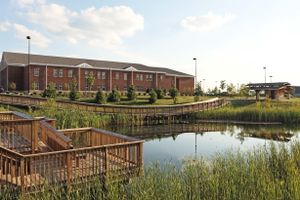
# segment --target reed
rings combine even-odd
[[[279,122],[289,124],[300,124],[300,106],[299,102],[267,102],[269,101],[261,103],[259,102],[254,104],[243,106],[236,106],[232,105],[222,108],[216,110],[212,110],[201,112],[196,114],[196,119],[215,120],[230,120],[239,121],[262,122]]]

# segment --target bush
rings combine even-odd
[[[176,104],[177,102],[177,98],[179,95],[179,91],[177,90],[178,89],[173,86],[170,90],[169,92],[172,99],[173,99],[173,103]]]
[[[112,91],[108,96],[107,100],[110,102],[119,102],[120,100],[120,98],[121,96],[119,91],[114,89],[113,91],[112,89]]]
[[[163,99],[164,98],[166,94],[163,89],[156,89],[155,91],[157,94],[157,98],[159,99]]]
[[[70,89],[69,98],[71,101],[74,101],[80,98],[80,93],[78,91],[77,85],[77,81],[75,77],[74,80],[73,78],[70,85]]]
[[[14,82],[10,82],[9,85],[9,90],[11,91],[15,91],[16,89],[16,83]]]
[[[53,83],[49,83],[51,84],[47,85],[47,87],[42,94],[42,97],[49,98],[56,98],[56,91],[55,84]]]
[[[150,95],[149,102],[150,103],[152,104],[156,102],[157,100],[157,95],[156,91],[152,89],[149,94]]]
[[[101,104],[105,104],[106,102],[106,97],[105,93],[101,90],[99,90],[96,94],[95,101],[96,103]]]
[[[128,100],[136,100],[137,97],[136,90],[134,86],[135,85],[130,85],[127,90],[127,96]]]

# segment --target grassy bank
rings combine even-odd
[[[188,161],[184,162],[182,167],[177,168],[172,165],[156,165],[146,168],[144,176],[134,179],[127,184],[108,184],[106,194],[103,190],[102,184],[98,181],[88,184],[73,187],[68,190],[58,189],[44,190],[46,191],[31,196],[32,199],[119,199],[197,199],[281,199],[300,199],[300,143],[295,143],[288,147],[271,145],[270,149],[261,148],[245,153],[234,152],[220,155],[216,155],[210,161],[202,159],[195,161]],[[8,195],[18,194],[2,190],[0,194],[1,198],[12,198]]]
[[[294,100],[286,101],[268,101],[260,102],[256,103],[252,101],[233,101],[231,105],[225,107],[220,109],[207,111],[196,114],[196,119],[215,120],[224,120],[256,122],[278,122],[290,124],[300,124],[300,102],[299,98]]]
[[[130,119],[125,115],[121,113],[113,115],[101,115],[93,112],[83,111],[75,109],[66,109],[58,108],[54,100],[49,100],[46,105],[39,109],[31,110],[27,113],[33,116],[45,116],[49,118],[53,118],[56,119],[56,125],[58,129],[78,128],[87,127],[103,128],[109,125],[125,125],[138,123],[138,120],[134,121],[134,119]]]

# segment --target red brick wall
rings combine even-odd
[[[7,87],[7,80],[6,76],[7,72],[6,73],[7,68],[6,68],[2,70],[1,73],[1,85],[6,91]]]
[[[112,89],[116,88],[121,91],[125,90],[132,82],[132,72],[133,74],[133,83],[138,91],[145,91],[149,88],[156,88],[169,89],[175,84],[175,80],[174,76],[163,74],[165,73],[152,73],[133,71],[135,72],[127,71],[120,71],[112,70],[112,88],[110,88],[110,70],[102,69],[89,69],[65,67],[59,67],[47,66],[47,82],[48,84],[52,82],[57,85],[61,85],[64,90],[68,90],[68,85],[75,76],[79,85],[80,84],[80,91],[86,91],[86,83],[85,70],[88,73],[93,72],[95,80],[91,90],[95,91],[103,87],[108,91]],[[43,91],[46,87],[46,66],[30,66],[30,86],[32,90],[32,83],[34,82],[39,83],[39,89]],[[17,68],[11,68],[12,72],[12,79],[16,80],[17,86],[19,90],[27,90],[28,81],[27,72],[27,68]],[[176,85],[181,93],[192,93],[193,89],[194,81],[193,77],[176,77]],[[54,77],[53,73],[54,69],[63,69],[63,77]],[[1,73],[1,84],[6,85],[5,75],[6,73],[4,69]],[[105,72],[105,79],[102,79],[102,73],[98,79],[97,72]],[[34,76],[34,71],[35,67],[39,69],[39,76]],[[68,77],[68,71],[73,69],[73,77]],[[137,79],[137,74],[143,77],[142,81]],[[127,75],[127,80],[124,80],[124,76],[125,72]],[[117,72],[119,75],[119,79],[116,79]],[[149,78],[150,73],[152,75],[152,79]],[[79,70],[80,72],[80,81],[79,78]],[[146,78],[148,74],[148,79]]]

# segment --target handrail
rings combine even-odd
[[[228,103],[226,99],[220,98],[215,98],[200,102],[195,102],[183,104],[171,105],[144,106],[139,106],[135,105],[131,106],[125,105],[107,105],[109,104],[101,105],[93,103],[76,102],[65,100],[56,100],[57,106],[60,107],[70,108],[74,107],[78,109],[100,113],[109,114],[121,113],[129,115],[143,115],[147,116],[158,115],[180,115],[197,112],[226,105]],[[0,94],[0,102],[3,103],[17,105],[40,106],[47,102],[47,98],[21,96],[5,94]]]

